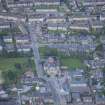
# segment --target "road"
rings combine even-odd
[[[20,30],[24,35],[28,34],[28,33],[22,22],[18,21],[16,21],[16,23],[18,26],[18,27]]]
[[[54,93],[55,92],[55,94],[57,94],[57,96],[55,98],[56,98],[56,105],[66,105],[66,101],[65,98],[62,96],[60,91],[61,88],[60,88],[60,84],[57,82],[58,81],[57,78],[53,77],[53,78],[49,78],[49,81],[52,87],[52,88],[54,88],[54,89],[52,89]],[[55,90],[55,91],[54,91]]]
[[[28,30],[30,34],[30,36],[32,43],[32,47],[34,56],[35,66],[36,64],[36,69],[38,77],[43,77],[43,72],[42,65],[40,63],[40,57],[38,47],[37,39],[38,29],[37,31],[38,27],[38,23],[32,22],[28,24]]]

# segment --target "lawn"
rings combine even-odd
[[[0,31],[0,35],[8,35],[8,32],[6,32]]]
[[[12,32],[19,33],[21,32],[19,28],[13,28],[12,30],[10,29],[2,29],[4,30],[0,31],[0,35],[7,35]]]
[[[59,7],[60,6],[54,5],[48,5],[50,6],[46,5],[36,5],[38,6],[33,6],[32,9],[58,9]]]
[[[45,56],[47,49],[47,47],[40,47],[39,50],[41,58],[43,56]]]
[[[5,77],[3,77],[2,73],[6,73],[7,71],[7,73],[12,70],[13,71],[15,71],[17,75],[16,76],[19,74],[20,75],[21,75],[28,70],[32,70],[35,74],[36,72],[35,67],[34,60],[30,59],[26,57],[22,57],[10,58],[0,57],[0,84],[4,83],[5,79]],[[15,65],[18,64],[16,65],[21,64],[21,68],[20,69],[22,71],[19,71],[19,68],[20,67]],[[6,82],[9,83],[10,82],[11,83],[9,79],[9,82]]]
[[[28,58],[22,57],[18,57],[20,58],[0,58],[0,71],[6,70],[15,69],[14,65],[17,63],[21,64],[23,68],[24,69],[25,69],[28,61]],[[33,61],[31,62],[33,63],[32,66],[33,66],[32,68],[33,70],[35,66],[34,65]]]
[[[0,83],[1,85],[4,81],[2,77],[2,74],[0,70]]]
[[[71,58],[67,57],[69,58],[61,58],[61,61],[62,65],[66,66],[70,69],[74,69],[83,67],[82,61],[80,59],[76,58]]]
[[[45,47],[40,47],[39,49],[40,55],[42,58],[48,56],[57,56],[57,49],[53,48]]]
[[[3,70],[14,69],[14,64],[18,63],[22,64],[26,63],[27,59],[25,58],[0,58],[0,70]]]
[[[50,34],[55,33],[55,34],[62,33],[64,34],[68,32],[67,31],[61,30],[48,30],[49,35]]]

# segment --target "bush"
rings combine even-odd
[[[15,66],[16,69],[22,69],[22,67],[20,63],[16,63]]]

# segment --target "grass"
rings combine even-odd
[[[0,70],[3,70],[14,69],[14,64],[17,63],[23,64],[27,62],[25,61],[28,59],[24,58],[0,58]]]
[[[57,34],[61,33],[65,33],[63,34],[67,33],[67,31],[61,30],[48,30],[49,35],[50,34],[53,33]]]
[[[7,35],[8,33],[9,32],[4,32],[0,31],[0,35]]]
[[[41,58],[43,58],[47,56],[57,56],[58,54],[57,49],[55,48],[42,47],[40,47],[39,50]]]
[[[61,58],[61,64],[68,67],[70,69],[82,68],[83,66],[82,61],[81,60],[77,58],[72,58],[70,57],[66,58],[68,57],[64,58]]]
[[[83,68],[84,66],[84,64],[83,64],[81,59],[77,57],[76,59],[76,57],[72,57],[66,56],[65,55],[61,53],[56,51],[55,49],[51,49],[44,47],[40,47],[40,49],[39,49],[41,57],[45,56],[47,51],[48,51],[51,53],[57,52],[57,54],[61,63],[61,65],[66,66],[70,69]],[[50,50],[51,50],[52,51],[50,51]]]
[[[60,7],[56,5],[48,5],[50,6],[46,5],[36,5],[38,6],[33,6],[32,9],[56,9]]]
[[[36,6],[33,6],[32,8],[33,10],[40,9],[55,9],[60,12],[66,12],[68,9],[66,5],[40,5]]]
[[[21,33],[20,29],[18,28],[15,28],[11,29],[2,29],[4,30],[0,31],[0,35],[9,35],[11,32],[17,34],[17,33]]]
[[[24,58],[1,58],[0,56],[0,83],[1,85],[4,81],[4,78],[2,76],[2,71],[13,70],[15,70],[16,69],[14,65],[17,63],[23,64],[26,63],[26,59]]]
[[[0,83],[1,85],[4,81],[3,77],[2,79],[2,74],[0,70]]]
[[[86,31],[76,30],[70,30],[70,29],[66,31],[62,30],[58,30],[60,29],[56,30],[48,30],[49,35],[50,34],[54,33],[57,34],[64,33],[62,34],[67,34],[68,33],[70,35],[77,35],[84,34],[88,34],[90,33]]]
[[[39,48],[40,56],[45,56],[47,49],[47,47],[41,47]]]
[[[15,69],[15,66],[13,66],[17,63],[21,64],[23,69],[24,69],[28,66],[26,66],[28,62],[28,58],[22,57],[18,57],[20,58],[0,58],[0,71],[6,70]],[[36,69],[34,68],[35,66],[33,60],[32,62],[32,69]]]

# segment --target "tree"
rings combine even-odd
[[[57,56],[58,54],[57,49],[53,48],[48,48],[48,50],[46,52],[45,56]]]
[[[14,49],[17,56],[17,50],[15,37],[14,34],[15,36],[15,32],[13,24],[10,22],[10,28],[12,37],[14,48]]]
[[[33,84],[32,90],[35,91],[36,91],[37,83]]]
[[[105,66],[102,71],[103,73],[103,78],[101,83],[103,87],[102,92],[104,96],[105,94]]]
[[[7,71],[8,70],[2,72],[4,80],[5,80],[5,84],[9,85],[15,83],[17,83],[19,75],[20,75],[20,72],[17,70],[9,70]]]
[[[0,43],[3,48],[2,53],[2,55],[5,55],[3,56],[7,55],[6,47],[3,37],[3,35],[0,35]]]
[[[72,10],[73,5],[71,4],[69,0],[64,0],[65,3],[70,10]]]
[[[103,51],[103,45],[101,44],[97,46],[95,50],[98,51]]]
[[[16,69],[22,69],[22,67],[20,63],[16,63],[15,66]]]
[[[104,25],[100,32],[100,34],[104,36],[105,34],[105,25]]]
[[[34,11],[35,13],[36,11],[36,7],[33,3],[32,8]]]
[[[7,0],[1,0],[2,5],[7,12],[9,12],[9,9],[7,5]]]
[[[104,77],[101,83],[103,87],[102,88],[102,92],[101,90],[102,95],[104,95],[105,97],[105,79]]]

